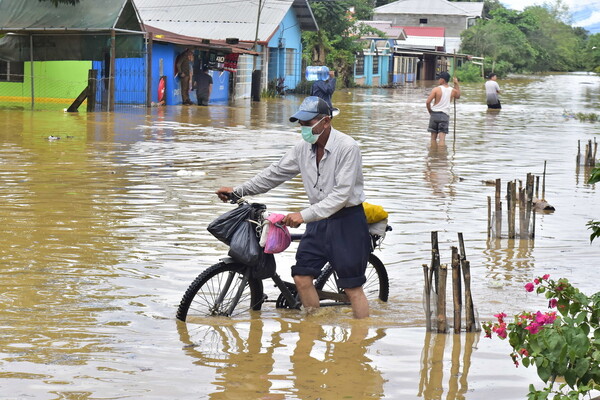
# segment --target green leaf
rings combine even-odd
[[[577,378],[575,371],[572,369],[567,369],[564,376],[565,380],[570,387],[573,388],[575,387],[576,381],[576,376]],[[539,370],[538,373],[539,375]]]
[[[578,360],[577,360],[575,364],[574,371],[575,372],[577,377],[581,378],[588,371],[590,364],[588,359],[586,358],[582,358]]]
[[[589,177],[588,184],[593,184],[599,182],[600,182],[600,167],[595,167],[595,168],[591,170],[590,179]]]

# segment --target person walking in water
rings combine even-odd
[[[311,91],[311,96],[316,96],[324,100],[328,104],[330,108],[333,108],[332,101],[332,96],[335,90],[336,86],[336,80],[334,71],[329,70],[329,78],[326,80],[319,80],[315,82],[312,86]]]
[[[290,122],[297,122],[302,138],[277,161],[238,187],[222,187],[216,192],[221,200],[227,201],[233,191],[239,196],[254,195],[264,193],[297,176],[301,176],[310,205],[300,211],[287,214],[281,223],[296,228],[305,222],[306,228],[296,252],[296,262],[291,271],[302,304],[307,311],[315,310],[320,306],[318,294],[312,281],[321,274],[321,269],[329,262],[336,272],[338,285],[343,288],[349,299],[355,319],[369,317],[369,306],[363,287],[366,280],[365,272],[371,248],[371,242],[363,205],[365,199],[361,149],[352,137],[332,128],[333,111],[323,99],[312,95],[304,99],[297,112],[289,118]]]
[[[500,88],[496,81],[498,76],[494,73],[490,73],[487,80],[485,84],[486,94],[486,98],[488,109],[501,109],[501,105],[499,95],[501,93]]]
[[[197,100],[199,106],[208,106],[210,97],[212,91],[213,81],[212,77],[209,73],[208,66],[203,66],[201,71],[196,77],[196,83],[195,81]]]
[[[432,90],[426,101],[426,107],[430,115],[428,130],[431,134],[431,140],[435,141],[439,138],[439,144],[445,143],[445,137],[449,129],[449,124],[451,104],[452,99],[459,99],[461,94],[457,77],[453,78],[454,87],[450,87],[448,83],[450,79],[450,74],[445,71],[437,75],[439,85]]]

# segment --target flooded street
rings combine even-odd
[[[327,308],[312,316],[266,304],[261,311],[235,319],[211,318],[200,324],[185,324],[174,319],[178,303],[191,281],[228,251],[205,230],[210,221],[233,206],[221,203],[213,193],[218,187],[239,184],[273,161],[300,138],[298,126],[287,122],[303,98],[290,95],[253,104],[244,100],[233,106],[141,108],[112,113],[69,114],[58,111],[28,111],[0,107],[0,236],[0,399],[303,399],[525,399],[529,384],[541,382],[533,368],[513,368],[508,342],[483,338],[483,334],[438,335],[425,333],[422,264],[431,262],[431,231],[438,231],[442,263],[450,263],[450,246],[458,246],[457,234],[462,231],[471,268],[473,300],[481,321],[492,319],[494,313],[546,308],[546,299],[524,291],[524,284],[547,272],[553,278],[565,277],[587,294],[596,293],[600,238],[590,245],[586,222],[600,219],[600,188],[586,183],[590,170],[575,165],[578,141],[600,140],[600,125],[562,116],[566,112],[600,113],[600,78],[585,73],[499,79],[503,109],[499,112],[487,112],[483,84],[464,84],[445,146],[431,146],[425,100],[433,85],[390,89],[354,89],[335,92],[332,103],[342,111],[332,125],[358,140],[362,148],[367,202],[384,206],[393,227],[376,253],[386,266],[390,277],[390,301],[372,305],[371,319],[352,321],[350,308]],[[527,172],[541,176],[547,161],[545,199],[557,209],[553,214],[536,214],[536,240],[487,239],[487,199],[495,190],[482,182],[502,178],[504,197],[507,180],[525,180]],[[298,211],[308,204],[299,178],[255,199],[276,212]],[[288,280],[295,246],[277,257],[279,273]],[[278,295],[268,280],[264,282],[271,299]]]

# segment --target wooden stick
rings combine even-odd
[[[489,196],[487,197],[488,203],[488,218],[487,231],[487,235],[488,241],[491,237],[491,230],[492,226],[491,217],[491,196]]]
[[[430,302],[431,290],[429,278],[429,268],[427,264],[422,264],[425,282],[424,289],[425,291],[424,296],[425,304],[425,308],[426,328],[427,332],[431,331],[431,306]]]
[[[495,205],[496,219],[495,224],[496,222],[496,236],[497,238],[501,238],[501,223],[502,219],[501,215],[502,209],[502,204],[500,200],[501,194],[501,179],[497,178],[499,179],[496,179]]]
[[[446,292],[447,270],[447,264],[441,264],[439,268],[438,294],[437,305],[437,333],[447,333],[446,305]]]
[[[580,140],[578,140],[578,149],[576,159],[576,165],[580,165],[581,155]]]
[[[452,246],[451,248],[452,254],[452,272],[453,294],[453,307],[454,305],[453,321],[454,333],[460,333],[461,329],[462,309],[462,292],[461,277],[460,262],[458,250],[456,247]]]
[[[544,161],[543,177],[542,180],[542,200],[545,200],[545,186],[546,168],[546,161]]]
[[[534,239],[535,237],[535,227],[536,215],[536,211],[534,207],[533,211],[532,220],[532,226],[530,236],[531,239]]]
[[[525,202],[526,204],[525,197],[525,191],[522,187],[519,190],[519,220],[520,226],[519,237],[522,238],[527,237],[522,235],[524,235],[526,230],[525,225]]]
[[[526,206],[525,228],[525,232],[528,238],[530,236],[529,232],[531,219],[531,215],[533,207],[533,194],[534,178],[533,174],[529,173],[527,175],[526,187],[525,191],[526,199]]]
[[[534,177],[536,178],[535,197],[538,198],[539,198],[539,183],[540,177],[538,176]]]
[[[507,204],[508,226],[508,236],[510,240],[515,237],[515,182],[507,182]]]
[[[471,333],[474,329],[475,320],[474,313],[474,308],[472,299],[471,288],[471,283],[470,262],[465,259],[462,270],[463,274],[465,291],[465,304],[466,326],[466,331]]]
[[[439,278],[440,258],[438,242],[438,231],[431,231],[432,253],[432,259],[431,266],[435,280],[435,284],[433,285],[433,289],[437,294],[438,292]]]

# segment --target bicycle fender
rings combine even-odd
[[[220,259],[220,261],[224,263],[225,264],[239,264],[239,262],[238,262],[231,257],[229,257],[227,256]]]

